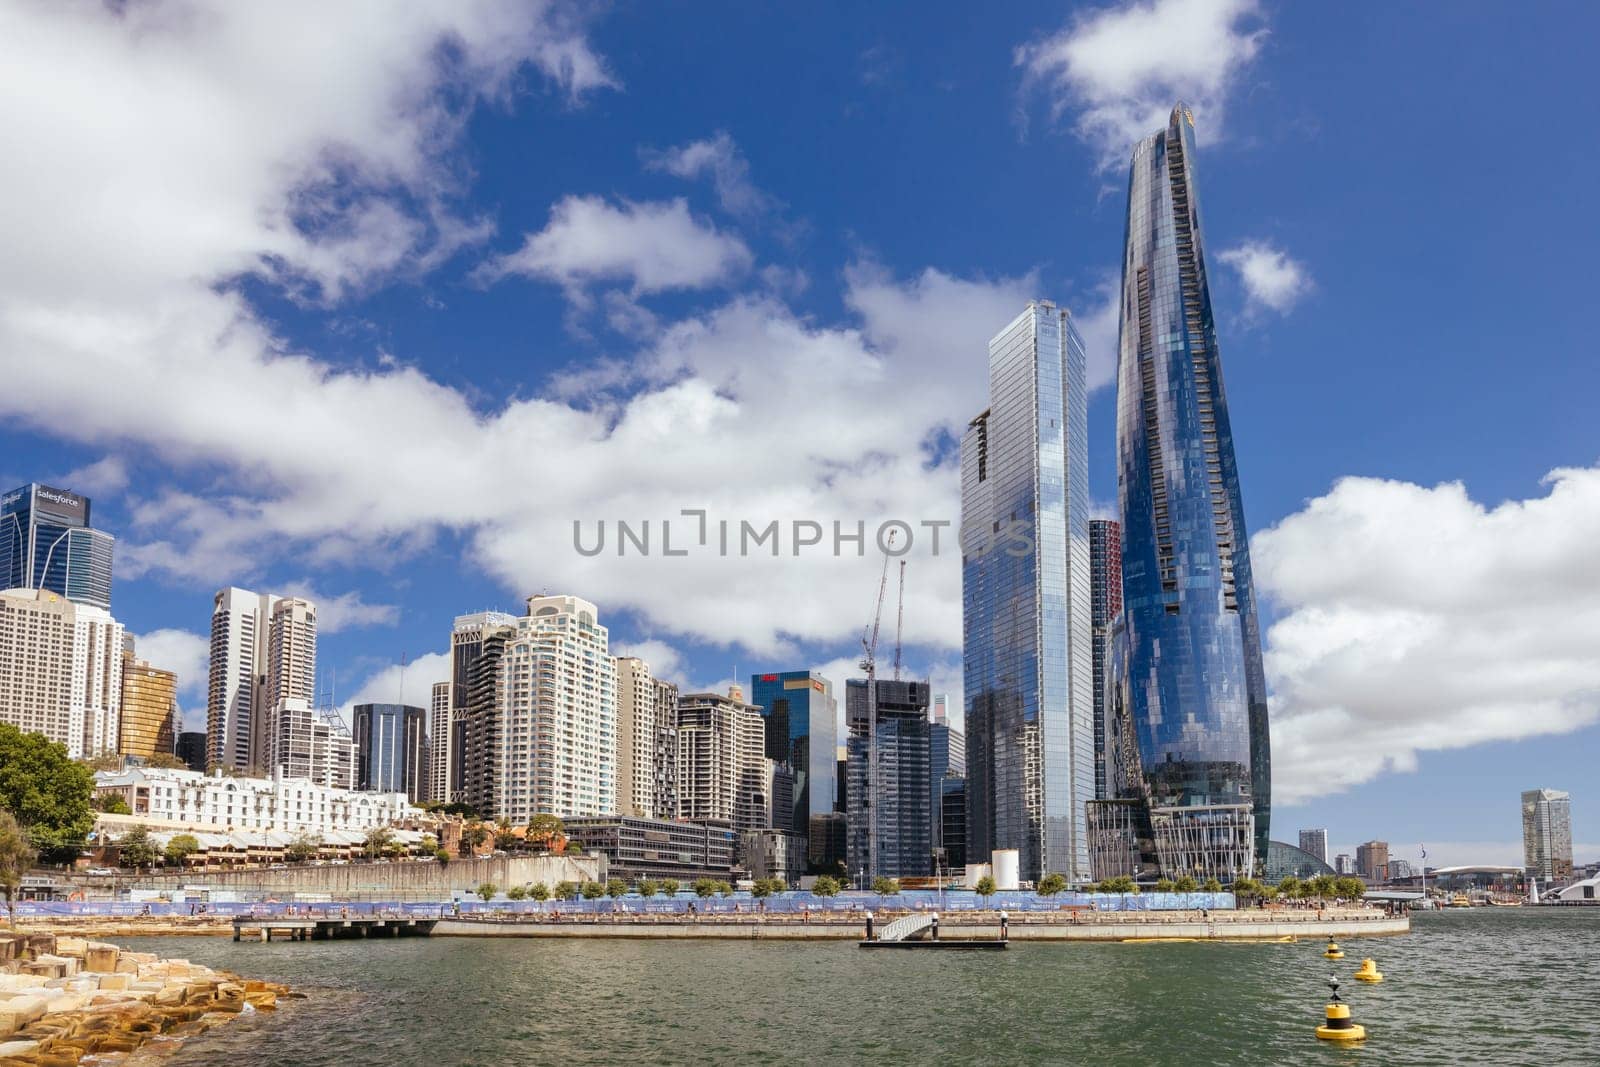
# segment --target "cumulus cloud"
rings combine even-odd
[[[1217,259],[1237,271],[1245,290],[1247,299],[1246,314],[1254,314],[1266,309],[1285,316],[1313,286],[1311,276],[1303,264],[1289,257],[1287,253],[1263,241],[1247,241],[1237,246],[1219,251]]]
[[[1149,0],[1083,12],[1061,30],[1017,47],[1013,60],[1023,72],[1025,87],[1047,93],[1055,118],[1076,111],[1075,132],[1099,151],[1102,170],[1125,166],[1132,143],[1164,127],[1174,102],[1182,98],[1195,113],[1197,128],[1214,138],[1221,131],[1225,97],[1240,73],[1259,52],[1267,32],[1259,26],[1258,0]]]
[[[648,666],[653,677],[684,685],[683,669],[687,666],[679,649],[668,642],[656,639],[643,639],[629,642],[612,642],[611,649],[612,655],[620,657],[632,656],[643,660]]]
[[[569,196],[553,206],[548,226],[536,233],[527,235],[521,249],[490,261],[479,273],[486,281],[516,274],[555,282],[576,296],[592,283],[618,282],[630,284],[634,296],[676,289],[703,289],[728,280],[748,268],[753,256],[741,240],[693,217],[684,198],[655,202],[613,204],[598,196]]]
[[[169,628],[135,636],[135,655],[156,667],[174,672],[177,677],[178,697],[204,701],[207,693],[209,665],[209,640],[207,636],[179,629]]]
[[[353,709],[356,705],[370,703],[400,703],[429,710],[431,703],[432,686],[437,682],[449,681],[452,667],[450,653],[427,653],[409,660],[403,666],[396,661],[370,674],[356,689],[353,696],[342,703],[339,712],[347,725],[353,723]]]
[[[1283,614],[1267,633],[1266,666],[1273,695],[1274,797],[1289,803],[1351,787],[1387,771],[1413,771],[1425,752],[1576,730],[1600,719],[1600,608],[1591,593],[1600,586],[1600,565],[1592,548],[1600,539],[1600,467],[1556,470],[1546,478],[1547,495],[1485,507],[1471,498],[1459,482],[1430,487],[1372,478],[1348,478],[1251,541],[1257,586]]]
[[[126,487],[130,481],[125,461],[119,456],[107,456],[59,477],[58,483],[71,491],[88,494],[116,492]]]
[[[331,595],[318,591],[308,579],[303,578],[282,585],[282,595],[300,597],[311,601],[317,605],[317,618],[319,633],[334,633],[345,629],[372,626],[393,626],[399,621],[399,607],[391,604],[368,604],[362,593],[354,590],[338,595]]]
[[[720,131],[710,138],[663,150],[646,150],[643,154],[648,168],[689,180],[709,178],[723,210],[737,217],[749,217],[762,214],[775,206],[773,199],[756,187],[750,179],[748,162],[727,131]]]

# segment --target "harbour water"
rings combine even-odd
[[[523,1063],[963,1063],[1139,1065],[1415,1064],[1600,1065],[1600,909],[1521,909],[1450,911],[1416,916],[1410,936],[1345,942],[1347,958],[1333,965],[1321,957],[1322,943],[1015,944],[1008,953],[863,953],[850,944],[419,939],[256,944],[209,938],[128,941],[132,945],[288,984],[311,997],[194,1040],[169,1061],[175,1066],[227,1063],[230,1067],[330,1067],[351,1064],[422,1065],[426,1067]],[[1361,1047],[1339,1048],[1314,1040],[1332,970],[1370,1039]],[[1349,979],[1363,956],[1374,956],[1388,980],[1373,987]]]

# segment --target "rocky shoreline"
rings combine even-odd
[[[0,1067],[106,1067],[135,1062],[129,1058],[146,1046],[170,1046],[236,1019],[242,1012],[275,1010],[279,999],[303,996],[277,984],[246,979],[181,960],[119,949],[116,945],[48,933],[0,933]]]

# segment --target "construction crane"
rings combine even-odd
[[[901,559],[899,569],[899,578],[895,654],[894,658],[893,671],[894,680],[899,681],[901,677],[903,620],[904,616],[904,594],[906,561]]]
[[[872,618],[870,624],[864,628],[862,640],[864,655],[859,665],[866,673],[870,684],[875,676],[876,650],[879,635],[881,615],[886,592],[888,570],[890,554],[897,531],[891,530],[886,550]]]
[[[867,879],[875,878],[878,873],[877,858],[879,829],[877,825],[877,723],[876,653],[883,604],[886,593],[888,567],[897,531],[891,530],[887,544],[871,624],[864,630],[862,640],[864,655],[860,665],[866,675],[868,757],[863,782],[863,804],[867,811],[868,837],[868,864]],[[899,655],[897,635],[896,669],[897,675]]]

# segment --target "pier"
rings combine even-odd
[[[241,915],[233,919],[233,940],[237,942],[248,938],[264,942],[276,939],[286,939],[295,941],[415,936],[429,936],[438,920],[394,913],[390,914],[365,914],[349,916],[263,916]]]

